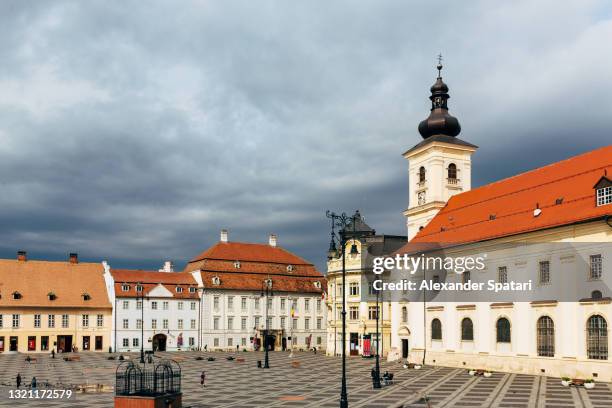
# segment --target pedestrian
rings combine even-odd
[[[313,347],[314,354],[316,355],[317,353],[317,348],[315,347]]]
[[[201,374],[200,379],[200,383],[202,387],[205,387],[205,371],[202,371]]]
[[[37,383],[36,377],[32,377],[31,384],[31,389],[36,389]]]
[[[207,349],[207,343],[204,347],[204,350],[206,353]]]
[[[54,360],[55,357],[55,349],[52,349],[51,355]]]
[[[20,388],[20,387],[22,380],[22,379],[19,373],[18,372],[16,379],[16,387],[19,388]]]

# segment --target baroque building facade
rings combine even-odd
[[[534,374],[612,380],[612,365],[609,360],[609,326],[612,315],[610,292],[610,245],[612,237],[612,147],[608,146],[474,189],[466,178],[470,157],[476,147],[456,138],[460,130],[459,124],[447,111],[448,88],[439,76],[432,89],[432,114],[418,128],[424,140],[405,154],[410,161],[410,177],[422,166],[427,177],[410,181],[410,205],[406,213],[410,242],[396,254],[415,256],[442,254],[447,257],[486,256],[485,268],[462,273],[426,272],[411,278],[454,283],[500,283],[532,281],[532,289],[524,290],[522,297],[508,294],[483,297],[477,291],[457,299],[440,296],[409,296],[392,303],[392,358],[405,358],[413,362]],[[418,192],[430,185],[446,189],[439,204],[435,196],[426,196],[419,201]],[[428,160],[430,150],[436,150],[438,157],[433,161]],[[448,183],[452,176],[457,178],[456,182]],[[440,167],[432,172],[431,165]]]

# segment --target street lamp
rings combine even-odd
[[[340,408],[348,408],[348,401],[346,381],[346,284],[346,259],[347,227],[352,223],[353,233],[353,239],[355,234],[355,225],[357,218],[356,216],[347,216],[346,213],[337,214],[328,210],[326,213],[326,217],[331,219],[331,238],[328,253],[328,260],[338,257],[338,250],[336,247],[336,240],[339,241],[342,260],[342,355],[342,377],[340,401]],[[354,240],[350,252],[351,255],[356,255],[360,253]],[[335,227],[339,228],[338,235],[335,231]]]
[[[141,350],[140,363],[144,364],[145,363],[144,354],[144,289],[143,285],[139,282],[136,286],[136,290],[140,295],[141,317]]]
[[[268,343],[268,300],[268,296],[273,296],[272,287],[272,279],[268,278],[262,282],[262,288],[261,297],[265,297],[265,325],[264,338],[263,345],[264,343],[265,353],[264,368],[269,368]]]
[[[379,318],[380,314],[379,297],[380,291],[376,289],[376,354],[375,373],[372,379],[373,383],[373,388],[376,389],[382,388],[380,380],[380,373],[379,350],[380,337],[379,328]]]

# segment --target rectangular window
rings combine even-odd
[[[597,206],[607,205],[612,203],[612,186],[608,186],[603,188],[597,189]]]
[[[183,319],[178,319],[178,329],[181,330],[183,329]]]
[[[219,338],[214,338],[213,343],[214,347],[218,347],[219,345]]]
[[[504,284],[508,282],[507,269],[507,267],[505,266],[502,266],[498,267],[498,282]]]
[[[158,306],[158,305],[157,301],[152,301],[151,304],[151,309],[153,310],[157,310]]]
[[[435,283],[439,283],[440,282],[440,278],[439,275],[434,275],[432,280],[433,280],[434,285]]]
[[[168,301],[164,301],[163,300],[162,305],[163,310],[168,310],[169,308],[169,303]]]
[[[369,306],[368,311],[368,318],[371,320],[376,320],[377,318],[378,313],[376,312],[378,311],[376,306]]]
[[[246,311],[247,309],[247,297],[242,297],[241,300],[241,309],[242,311]]]
[[[233,328],[233,317],[228,317],[227,324],[227,328],[228,330],[232,330]]]
[[[227,299],[227,302],[228,310],[233,311],[234,303],[234,298],[233,296],[229,296]]]
[[[142,329],[142,321],[141,319],[137,319],[136,322],[136,328],[138,329]]]
[[[157,329],[157,321],[156,319],[152,319],[151,322],[151,328],[153,329]]]
[[[539,262],[539,283],[542,284],[549,284],[550,282],[550,262],[548,261],[543,261]]]
[[[191,319],[190,322],[190,328],[192,329],[196,329],[196,319]]]
[[[321,330],[322,328],[322,318],[317,318],[317,322],[316,324],[317,330]]]
[[[317,345],[321,345],[322,344],[322,340],[321,336],[318,336],[317,339],[316,343]]]
[[[34,327],[36,328],[40,328],[41,326],[41,315],[39,314],[35,314],[34,317]]]
[[[102,314],[98,314],[97,317],[97,327],[103,327],[104,323],[104,316]]]
[[[123,321],[122,325],[123,329],[129,329],[129,320],[127,319],[123,319]]]
[[[55,326],[55,315],[48,315],[48,327],[50,328],[54,328]]]
[[[4,315],[0,314],[0,328],[4,327],[3,326],[3,316]]]
[[[260,309],[260,300],[261,299],[258,298],[254,299],[254,307],[256,311],[259,311]]]
[[[123,301],[123,309],[126,310],[129,308],[129,301]]]
[[[272,327],[273,318],[272,317],[268,317],[266,321],[266,328],[271,329],[269,328],[273,328]]]
[[[266,302],[267,306],[267,309],[270,310],[272,309],[273,299],[273,298],[268,297]]]
[[[246,346],[246,341],[247,339],[243,337],[242,339],[241,337],[241,344],[242,346]]]
[[[242,317],[241,320],[241,328],[242,330],[246,330],[247,328],[247,319],[246,317]]]
[[[227,341],[227,345],[228,347],[232,347],[233,345],[233,340],[232,338],[228,338]]]
[[[215,330],[219,330],[219,317],[214,317],[213,322],[213,329]]]
[[[280,307],[281,311],[285,311],[286,309],[286,300],[285,298],[281,298],[280,301]]]
[[[355,306],[351,306],[350,308],[349,306],[349,320],[358,320],[359,318],[359,307]]]
[[[191,302],[190,305],[191,310],[196,310],[196,302]]]
[[[255,328],[259,328],[260,326],[260,316],[259,318],[258,316],[254,318],[254,326]]]
[[[193,347],[195,344],[195,338],[193,337],[189,337],[189,339],[188,343],[190,347]]]
[[[142,308],[142,300],[137,300],[136,303],[136,308],[137,310],[141,310]]]
[[[471,275],[470,271],[464,271],[462,275],[462,283],[465,284],[471,281]]]
[[[169,323],[168,319],[163,319],[162,323],[163,325],[163,329],[166,329],[166,331],[169,327]]]
[[[304,308],[306,312],[310,311],[310,299],[304,299],[304,303],[305,307]]]
[[[129,340],[128,338],[124,338],[122,341],[123,347],[129,347]]]
[[[48,351],[49,349],[49,336],[41,336],[41,351]]]
[[[602,275],[602,258],[601,254],[597,254],[595,255],[591,255],[590,258],[590,279],[594,280],[598,280],[601,279]]]
[[[89,327],[89,315],[85,314],[83,314],[82,317],[82,327],[86,328]]]
[[[351,282],[349,285],[349,295],[352,296],[359,296],[359,283],[357,282]]]
[[[139,339],[137,338],[133,338],[132,341],[133,339],[132,343],[133,347],[139,347]]]
[[[184,302],[180,301],[179,303],[178,301],[178,310],[183,310],[184,308]]]
[[[68,328],[69,326],[69,315],[65,314],[63,314],[62,317],[62,328]]]
[[[298,301],[297,299],[293,299],[292,302],[292,310],[297,313],[298,309]]]
[[[28,351],[35,351],[36,349],[36,337],[34,336],[28,336],[28,343],[27,341],[28,347]]]
[[[304,328],[305,330],[309,330],[310,328],[310,320],[309,318],[305,318],[304,321]]]
[[[321,311],[322,302],[321,299],[317,299],[316,304],[316,308],[318,313],[322,312]]]
[[[219,309],[219,297],[217,296],[216,295],[213,299],[213,307],[214,311],[218,311]]]
[[[285,324],[286,326],[286,319],[285,317],[281,317],[280,320],[281,325],[281,329],[286,329]]]
[[[292,328],[293,330],[297,330],[298,328],[298,319],[296,318],[294,318],[292,322]]]

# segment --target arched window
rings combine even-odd
[[[602,297],[602,292],[598,290],[596,290],[591,293],[591,298],[594,299],[601,299]]]
[[[469,318],[464,318],[461,323],[461,340],[464,341],[473,341],[473,323],[471,319]]]
[[[455,164],[454,163],[450,163],[448,167],[448,179],[451,180],[456,180],[457,178],[457,168]]]
[[[402,323],[407,323],[408,317],[407,307],[403,306],[405,307],[402,307]]]
[[[555,351],[554,326],[554,322],[549,316],[543,316],[538,319],[537,324],[537,350],[538,356],[554,357]]]
[[[436,318],[432,320],[431,325],[431,339],[434,340],[441,340],[442,338],[442,328],[441,321]]]
[[[589,318],[587,322],[587,355],[589,359],[606,360],[608,359],[608,345],[607,322],[601,315],[594,315]]]
[[[425,167],[421,166],[419,170],[419,183],[424,183],[425,181],[425,176],[426,174]]]
[[[504,318],[497,319],[496,330],[497,334],[496,337],[498,343],[511,343],[511,332],[510,323],[508,319]]]

